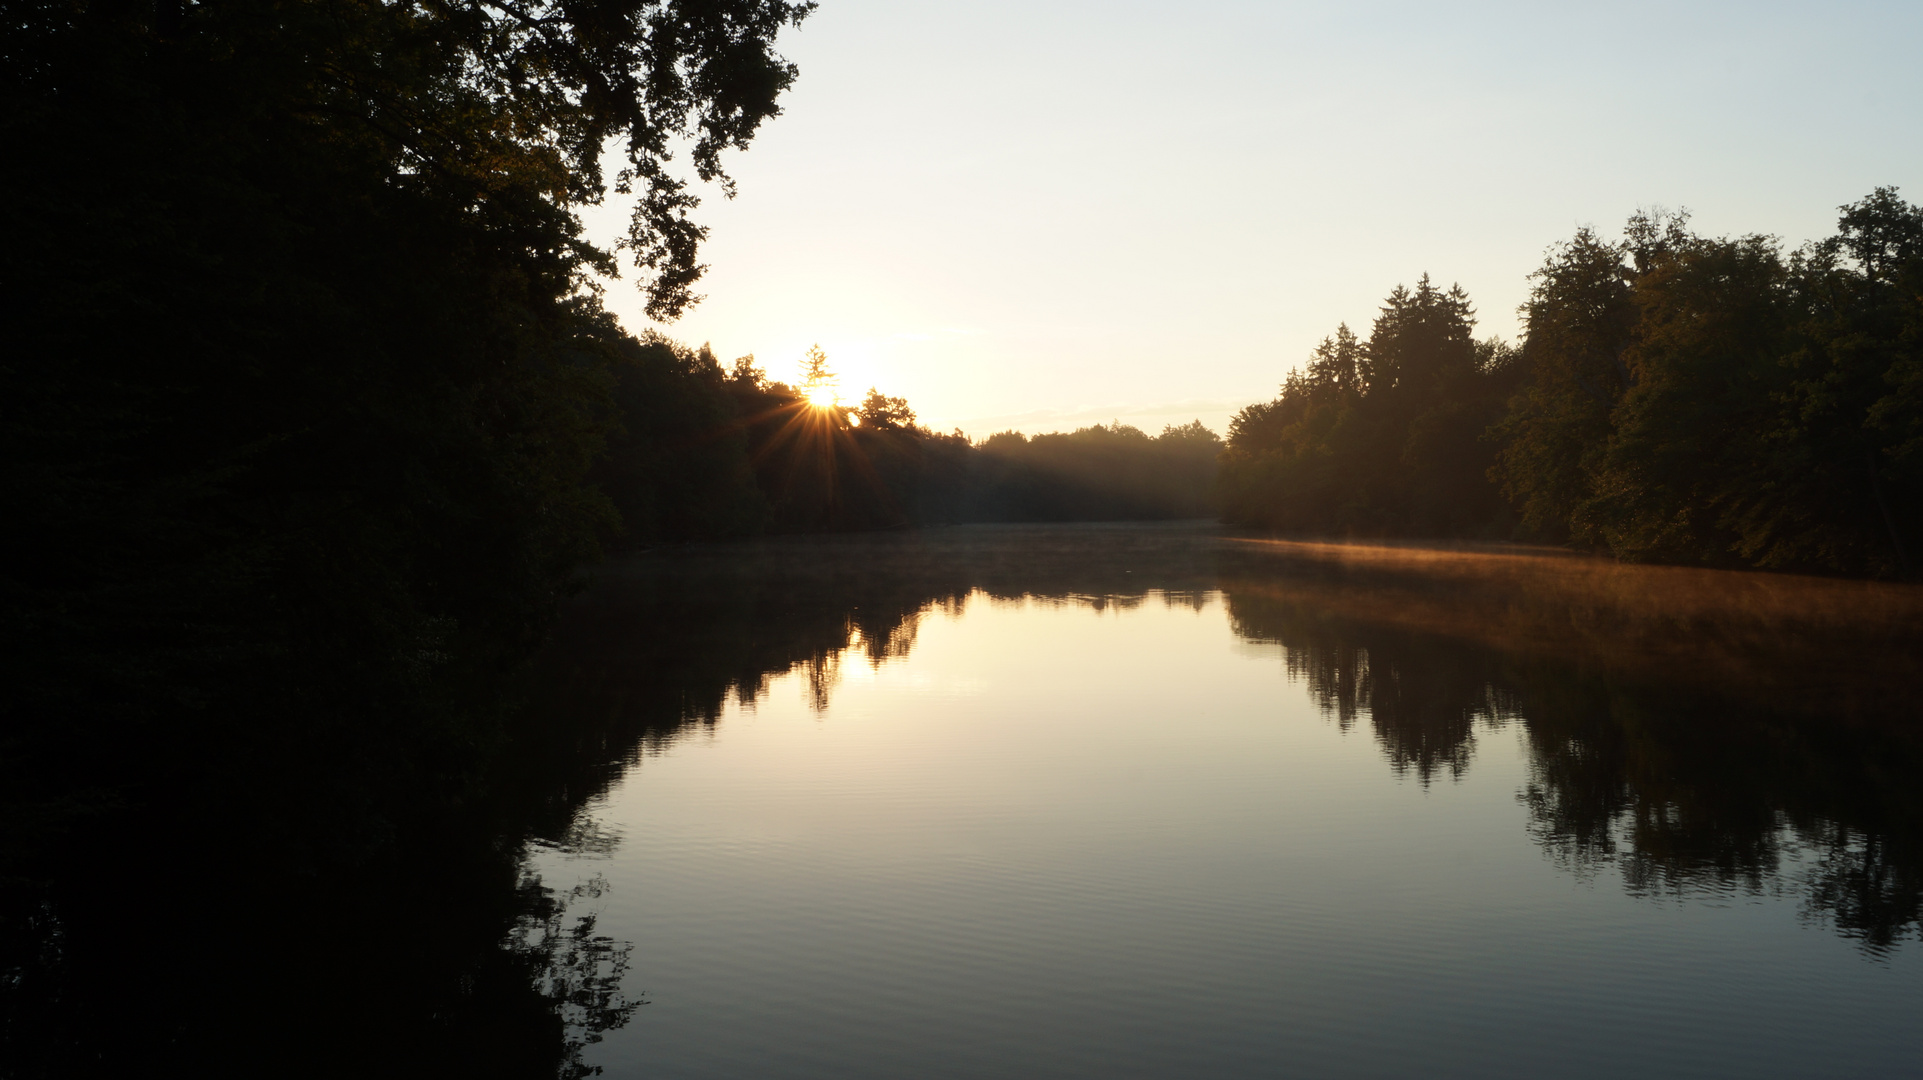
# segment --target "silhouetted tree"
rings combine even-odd
[[[904,398],[884,396],[876,389],[871,386],[858,411],[860,422],[866,428],[877,430],[906,430],[915,428],[915,413]]]
[[[693,351],[651,334],[639,342],[621,336],[608,343],[614,355],[613,417],[606,450],[596,464],[592,479],[611,500],[620,518],[619,544],[641,547],[661,540],[682,541],[753,534],[763,529],[771,508],[755,482],[747,436],[728,390],[728,378],[709,349]]]
[[[1493,474],[1517,503],[1528,535],[1601,546],[1625,558],[1892,575],[1910,573],[1910,551],[1923,525],[1914,443],[1920,415],[1915,380],[1923,256],[1923,213],[1886,188],[1842,209],[1838,235],[1785,256],[1774,238],[1709,239],[1693,234],[1681,215],[1638,214],[1620,242],[1608,245],[1587,230],[1551,253],[1526,307],[1525,384],[1494,433],[1504,446]]]
[[[1443,292],[1424,277],[1413,291],[1399,286],[1388,298],[1365,343],[1344,326],[1319,346],[1304,369],[1291,373],[1276,401],[1246,408],[1233,420],[1220,481],[1229,520],[1294,532],[1350,534],[1484,534],[1503,529],[1504,509],[1484,476],[1494,452],[1482,437],[1516,381],[1513,352],[1497,341],[1475,342],[1473,309],[1459,287]]]
[[[1612,412],[1634,382],[1627,358],[1636,317],[1626,246],[1607,243],[1585,227],[1571,240],[1552,250],[1547,264],[1533,275],[1534,290],[1523,310],[1526,330],[1521,358],[1526,382],[1493,433],[1502,446],[1494,473],[1507,497],[1517,504],[1524,532],[1543,539],[1599,541],[1591,515],[1585,509],[1607,440]],[[1670,229],[1680,228],[1681,219],[1671,219]]]

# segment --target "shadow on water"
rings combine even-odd
[[[597,931],[598,880],[558,893],[529,872],[520,846],[469,820],[377,858],[323,871],[290,867],[245,849],[249,824],[236,820],[229,833],[180,834],[136,822],[80,852],[51,881],[6,880],[0,923],[0,1076],[343,1076],[586,1077],[581,1052],[645,1003],[623,993],[629,946]]]
[[[1923,684],[1923,594],[1912,586],[1628,565],[1547,550],[1506,547],[1435,548],[1291,543],[1236,537],[1191,524],[1163,526],[979,527],[716,546],[643,556],[608,569],[572,609],[548,655],[543,735],[525,748],[530,791],[549,793],[544,829],[563,836],[581,805],[639,757],[714,724],[730,700],[751,703],[776,675],[807,671],[817,708],[827,707],[838,665],[907,655],[922,619],[980,596],[1123,609],[1145,603],[1196,603],[1218,589],[1241,639],[1281,646],[1285,669],[1344,731],[1367,724],[1394,772],[1425,784],[1463,777],[1473,766],[1479,733],[1518,725],[1530,755],[1530,779],[1518,794],[1527,833],[1557,865],[1579,875],[1615,874],[1631,894],[1654,897],[1792,894],[1807,916],[1879,954],[1916,935],[1923,908],[1923,728],[1916,703]]]
[[[597,932],[595,883],[558,893],[527,872],[515,845],[408,851],[404,866],[378,862],[338,876],[261,871],[210,835],[145,841],[147,853],[90,850],[94,873],[30,890],[12,882],[0,948],[0,1077],[168,1075],[582,1077],[594,1074],[581,1060],[582,1049],[623,1024],[643,1002],[623,994],[629,946]]]

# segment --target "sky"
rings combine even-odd
[[[1479,335],[1517,338],[1517,309],[1549,247],[1587,224],[1613,236],[1638,207],[1686,208],[1707,235],[1774,234],[1791,247],[1833,232],[1837,207],[1888,184],[1923,202],[1923,2],[1474,4],[1236,2],[827,0],[778,46],[801,70],[780,116],[726,163],[740,190],[732,201],[710,186],[696,218],[707,226],[705,301],[671,325],[650,323],[631,279],[610,283],[606,302],[630,331],[655,330],[728,359],[751,352],[772,377],[792,380],[809,345],[820,343],[849,398],[871,387],[908,400],[926,426],[982,437],[997,430],[1051,431],[1119,420],[1151,431],[1197,418],[1222,433],[1236,409],[1274,396],[1281,379],[1342,322],[1365,335],[1386,293],[1423,275],[1464,286],[1479,310]],[[586,215],[591,236],[610,241],[627,215],[613,202]]]

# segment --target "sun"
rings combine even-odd
[[[825,384],[818,385],[802,388],[802,395],[811,406],[820,409],[826,409],[834,407],[839,401],[838,394],[833,386]]]

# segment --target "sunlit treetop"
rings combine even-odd
[[[809,349],[802,362],[799,392],[810,405],[823,409],[832,408],[839,404],[839,378],[829,367],[825,353],[818,343]]]

